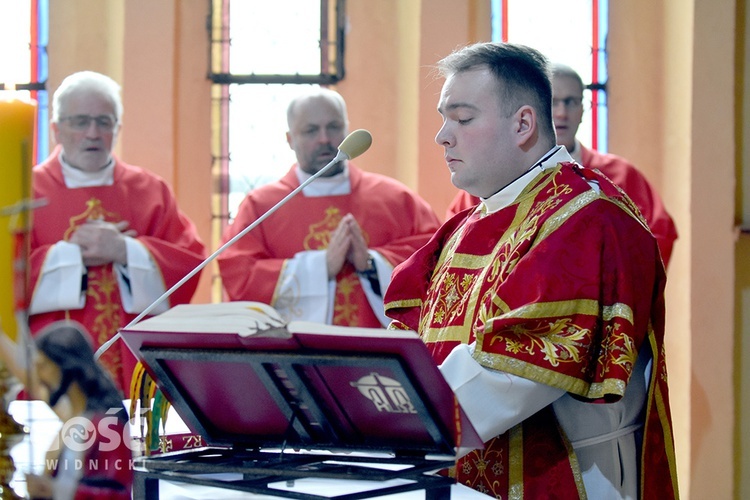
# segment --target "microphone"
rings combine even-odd
[[[352,159],[359,156],[369,149],[372,143],[372,137],[369,131],[361,128],[350,133],[342,142],[339,147],[339,152],[347,155],[347,159]],[[327,165],[324,169],[328,167]]]
[[[296,188],[252,223],[224,244],[146,308],[124,328],[126,329],[135,325],[191,278],[238,240],[261,223],[313,181],[319,177],[337,163],[341,161],[356,158],[368,150],[372,143],[372,137],[369,131],[362,129],[357,129],[349,134],[342,142],[338,148],[338,153],[330,162]],[[102,354],[122,336],[119,330],[113,337],[98,348],[94,355],[94,359],[99,359]]]

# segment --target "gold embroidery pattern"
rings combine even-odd
[[[561,318],[551,322],[539,324],[536,328],[530,329],[528,325],[520,325],[511,329],[512,334],[516,335],[519,339],[515,340],[504,337],[495,337],[491,339],[490,346],[498,341],[505,341],[505,351],[513,354],[517,354],[522,351],[534,357],[537,349],[544,354],[543,359],[548,362],[551,366],[556,367],[563,363],[579,363],[589,346],[591,331],[573,323],[570,318]]]
[[[503,454],[503,448],[499,446],[491,446],[493,441],[500,438],[494,438],[487,443],[485,450],[475,450],[466,456],[459,460],[458,466],[460,470],[461,482],[465,485],[482,493],[497,498],[502,498],[501,485],[501,479],[506,473]]]
[[[546,190],[550,195],[534,205],[518,226],[517,230],[510,234],[500,251],[497,258],[493,263],[493,271],[488,278],[488,282],[493,282],[497,276],[500,283],[504,282],[522,256],[520,249],[524,242],[528,241],[537,233],[540,219],[547,212],[553,210],[562,203],[561,196],[573,192],[568,184],[557,184],[556,178],[560,173],[559,169],[551,178],[552,185]]]
[[[603,367],[603,373],[608,373],[612,365],[619,366],[629,374],[635,364],[638,355],[633,338],[623,332],[620,332],[622,325],[618,322],[614,322],[605,326],[605,328],[608,333],[605,344],[598,360],[599,365]]]
[[[310,225],[308,233],[303,240],[303,248],[306,250],[318,250],[328,248],[332,232],[337,228],[343,217],[339,208],[332,206],[325,210],[324,218],[319,222]],[[362,231],[365,242],[369,243],[370,239],[368,234],[363,229]]]
[[[96,342],[98,347],[110,339],[121,326],[121,309],[117,282],[114,276],[111,265],[88,269],[87,303],[91,305],[96,314],[91,324],[87,326]],[[102,201],[96,198],[90,198],[86,203],[86,207],[83,213],[70,218],[68,227],[63,236],[64,240],[68,241],[78,227],[90,220],[105,220],[116,223],[122,219],[117,213],[108,211],[103,206]],[[101,359],[102,363],[118,382],[121,378],[121,353],[119,349],[110,349]]]
[[[334,308],[333,323],[337,325],[347,325],[356,326],[359,308],[355,300],[361,290],[361,285],[357,276],[351,273],[337,276],[335,304]],[[332,232],[337,228],[343,217],[339,208],[332,206],[325,210],[324,218],[319,222],[310,225],[308,233],[303,240],[303,249],[308,250],[319,250],[328,248]],[[366,242],[370,241],[369,235],[363,230],[363,236]]]
[[[441,284],[434,292],[436,297],[432,300],[431,299],[433,312],[429,315],[423,315],[424,318],[432,317],[432,322],[434,326],[445,326],[452,323],[455,319],[463,317],[465,310],[468,295],[477,280],[477,276],[469,274],[465,274],[460,278],[458,273],[452,272],[447,272],[443,277]]]
[[[362,289],[357,275],[349,274],[338,279],[336,286],[336,298],[334,308],[333,324],[338,325],[346,325],[357,326],[358,306],[353,300],[353,296],[356,289]]]
[[[632,309],[623,303],[600,307],[594,299],[533,304],[509,311],[497,311],[488,319],[478,317],[476,322],[485,321],[485,329],[477,333],[478,350],[475,357],[481,364],[565,389],[570,392],[594,399],[610,394],[623,394],[625,385],[622,379],[631,373],[638,354],[631,334],[632,322]],[[598,321],[604,323],[605,345],[589,354],[592,339],[591,324]],[[578,377],[568,369],[565,375],[554,368],[572,363],[579,365],[578,371],[585,377]],[[499,332],[487,341],[499,348],[492,352],[484,352],[485,336],[489,332]],[[596,359],[596,365],[588,364],[587,359]],[[540,361],[547,361],[544,369]],[[598,369],[595,375],[588,371]],[[592,376],[594,382],[585,382]]]
[[[608,199],[617,205],[621,207],[627,212],[631,214],[636,219],[637,219],[642,226],[651,233],[651,230],[646,219],[637,206],[619,185],[612,183],[620,195],[618,198],[610,197]],[[601,173],[598,169],[597,172]]]
[[[173,447],[173,441],[170,437],[161,435],[163,436],[159,436],[159,449],[161,454],[166,453],[172,451]]]
[[[86,202],[86,208],[83,213],[77,216],[71,217],[69,222],[69,226],[64,233],[63,238],[67,242],[77,228],[88,220],[105,220],[113,222],[117,222],[121,220],[121,218],[117,213],[106,211],[102,205],[102,201],[96,198],[92,198]]]
[[[325,212],[323,220],[310,226],[308,234],[303,241],[303,248],[306,250],[316,250],[328,248],[331,234],[335,229],[343,218],[339,209],[335,207],[329,207]]]
[[[428,290],[426,303],[430,304],[429,311],[423,310],[420,320],[420,331],[426,332],[436,328],[446,328],[458,319],[465,317],[470,297],[478,293],[477,284],[493,284],[484,294],[485,299],[490,299],[497,296],[493,289],[505,281],[523,255],[523,246],[538,233],[540,220],[545,213],[556,208],[562,201],[560,197],[573,191],[569,185],[556,183],[559,172],[549,175],[552,186],[543,186],[534,188],[541,190],[546,189],[550,196],[528,208],[528,201],[518,203],[517,228],[501,240],[488,268],[477,269],[477,274],[468,273],[462,276],[455,271],[454,260],[461,260],[461,264],[467,264],[455,250],[462,238],[465,226],[453,235],[441,254],[439,261],[439,266],[431,282],[436,284]],[[488,309],[496,307],[492,301],[484,300],[476,300],[476,305],[479,309],[473,331],[482,331],[486,322],[479,318],[494,318]],[[472,318],[476,314],[474,310],[468,312]],[[429,337],[442,337],[438,334]]]
[[[88,274],[87,302],[93,304],[93,308],[97,313],[92,323],[89,327],[92,335],[96,340],[98,347],[110,339],[121,325],[121,309],[117,283],[112,271],[112,265],[102,267],[89,269]],[[109,349],[101,359],[101,360],[116,380],[120,380],[122,369],[120,349]]]
[[[668,384],[667,370],[666,364],[662,361],[666,359],[665,354],[665,346],[663,342],[662,344],[660,352],[659,375],[660,379],[662,380],[664,384]],[[653,331],[649,328],[649,335],[653,335]]]

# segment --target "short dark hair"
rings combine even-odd
[[[490,42],[483,42],[460,48],[438,62],[437,67],[442,77],[463,72],[482,66],[487,67],[499,82],[500,97],[505,106],[505,111],[509,117],[522,106],[526,104],[530,105],[538,112],[540,131],[548,135],[555,136],[552,119],[552,94],[548,59],[537,50],[530,47],[518,44]]]

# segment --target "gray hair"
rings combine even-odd
[[[305,101],[316,98],[324,98],[338,107],[348,127],[348,119],[346,103],[343,97],[336,91],[326,88],[321,87],[312,89],[309,91],[294,98],[289,104],[287,108],[287,123],[290,130],[291,130],[296,111],[298,105]]]
[[[82,71],[71,74],[64,79],[53,95],[52,108],[52,115],[51,122],[58,123],[60,118],[63,114],[67,100],[71,95],[82,93],[91,93],[100,95],[110,101],[114,108],[117,122],[121,122],[123,111],[123,107],[120,93],[121,89],[120,85],[111,78],[103,74],[91,71]]]

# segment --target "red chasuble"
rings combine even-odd
[[[665,207],[661,198],[638,169],[622,157],[597,151],[580,145],[581,151],[581,162],[584,167],[599,170],[624,191],[632,200],[646,220],[651,231],[657,240],[665,268],[668,266],[674,244],[678,236],[675,224]],[[463,210],[477,205],[479,199],[470,195],[464,191],[459,191],[449,207],[447,215],[451,216]]]
[[[167,290],[200,263],[204,256],[204,247],[192,222],[180,212],[170,188],[164,181],[148,171],[116,160],[113,185],[70,189],[65,186],[57,148],[49,158],[34,168],[32,181],[34,198],[45,198],[47,204],[33,212],[30,262],[32,291],[36,288],[49,248],[60,240],[68,240],[77,227],[87,220],[100,218],[108,222],[128,221],[137,234],[137,240],[145,246],[161,272]],[[84,324],[91,336],[96,349],[136,316],[123,311],[118,283],[112,264],[88,268],[86,302],[83,309],[51,312],[30,316],[32,334],[55,320],[70,319]],[[128,394],[136,359],[123,342],[114,345],[99,359],[112,374],[117,385],[124,395]],[[189,302],[197,287],[199,275],[195,275],[168,299],[170,306]]]
[[[568,163],[541,172],[509,206],[484,217],[480,211],[464,211],[447,222],[427,245],[396,269],[385,297],[386,313],[395,320],[392,327],[418,330],[439,364],[457,344],[476,342],[475,358],[481,365],[559,388],[593,404],[615,401],[622,396],[639,352],[644,345],[651,349],[654,359],[649,388],[640,475],[641,498],[674,498],[677,487],[663,348],[663,290],[665,278],[656,243],[628,197],[600,173]],[[487,443],[485,450],[475,451],[458,461],[455,473],[458,481],[499,498],[575,498],[583,495],[582,477],[570,444],[558,424],[550,406]],[[586,179],[598,181],[601,194],[592,189]]]
[[[437,217],[427,203],[398,182],[385,176],[361,171],[350,162],[348,167],[352,192],[348,195],[307,197],[301,192],[262,223],[221,254],[218,260],[223,283],[230,300],[249,300],[274,305],[278,283],[286,261],[300,251],[327,249],[331,234],[347,213],[353,214],[361,228],[369,248],[378,252],[393,265],[398,264],[427,242],[439,225]],[[380,321],[373,312],[353,266],[347,263],[336,277],[336,293],[334,307],[333,324],[342,326],[381,327]],[[300,185],[293,167],[280,181],[251,191],[241,205],[237,217],[224,236],[224,241],[228,241]]]

